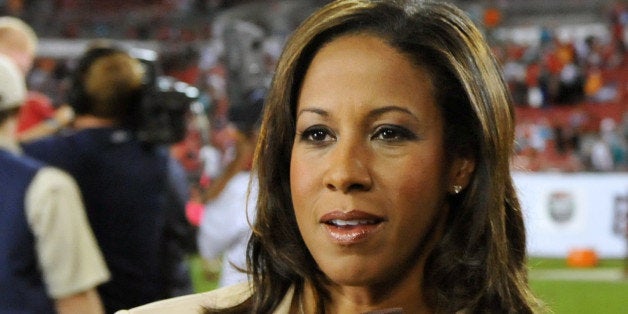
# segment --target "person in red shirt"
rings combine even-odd
[[[25,102],[22,106],[18,115],[18,122],[17,135],[19,141],[28,141],[54,133],[67,125],[73,120],[74,114],[70,106],[64,105],[58,108],[54,107],[49,97],[41,93],[34,91],[28,91]],[[14,61],[25,77],[32,68],[38,42],[38,39],[35,32],[28,24],[17,18],[9,16],[0,17],[0,53],[7,56]]]

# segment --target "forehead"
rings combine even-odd
[[[350,103],[363,102],[378,105],[391,105],[429,102],[434,103],[433,85],[429,72],[422,67],[418,66],[406,55],[400,52],[378,36],[367,34],[353,34],[339,37],[326,44],[316,53],[309,66],[305,75],[299,97],[299,105],[304,101],[311,105],[321,105],[310,103],[318,101],[322,103],[329,98],[334,98],[334,105],[339,105],[338,101]],[[386,104],[380,102],[391,102]]]

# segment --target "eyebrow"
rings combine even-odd
[[[405,108],[397,106],[391,105],[383,107],[374,109],[368,113],[367,117],[370,119],[377,117],[389,112],[400,112],[408,115],[412,117],[417,120],[419,120],[411,111]],[[328,111],[318,108],[304,108],[297,113],[297,119],[302,114],[308,112],[320,115],[326,117],[330,116],[329,115]]]
[[[325,117],[329,116],[329,113],[325,110],[318,108],[304,108],[297,113],[296,118],[298,119],[300,115],[307,112],[317,114]]]
[[[417,120],[419,119],[411,112],[411,111],[406,108],[392,105],[388,106],[382,107],[381,108],[377,108],[371,111],[368,115],[369,118],[374,118],[382,115],[389,112],[398,112],[406,114]]]

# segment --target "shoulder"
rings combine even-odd
[[[4,168],[13,174],[15,170],[19,170],[28,169],[34,173],[45,165],[43,163],[27,155],[19,154],[19,149],[16,149],[18,152],[12,150],[3,150],[0,145],[0,158]]]
[[[128,310],[117,311],[116,314],[140,314],[178,313],[202,313],[204,308],[224,308],[236,305],[243,302],[251,296],[252,291],[249,283],[242,283],[206,292],[168,299],[151,303],[135,308]]]
[[[42,93],[34,91],[29,91],[26,98],[24,105],[25,106],[43,108],[50,112],[54,112],[54,108],[51,100],[49,97]]]
[[[42,155],[48,155],[51,151],[55,151],[65,144],[62,143],[62,137],[56,135],[52,135],[29,142],[21,143],[21,149],[28,155],[38,158]]]
[[[42,160],[46,163],[59,166],[60,164],[65,170],[65,166],[73,163],[83,155],[85,151],[89,151],[94,150],[95,145],[88,131],[84,130],[72,130],[68,129],[62,131],[58,134],[48,136],[28,142],[21,143],[21,148],[25,154],[37,159]]]
[[[37,173],[30,186],[41,189],[41,191],[46,193],[53,192],[57,193],[61,191],[65,193],[70,192],[78,191],[78,187],[73,177],[63,170],[59,168],[50,166],[42,166]]]
[[[247,193],[252,176],[251,177],[251,172],[247,171],[241,171],[231,178],[231,179],[227,184],[227,189],[229,189],[230,193],[237,193],[243,195]]]
[[[83,206],[80,197],[80,190],[74,178],[64,171],[56,167],[42,166],[36,173],[29,185],[25,197],[25,203],[27,214],[29,221],[38,217],[45,212],[48,216],[53,213],[46,209],[55,209],[54,213],[68,215],[74,214],[79,210],[83,210]],[[63,207],[51,206],[55,204],[63,204]],[[62,208],[63,210],[56,210]]]
[[[29,90],[27,94],[27,101],[33,101],[46,104],[52,106],[52,102],[50,98],[46,94],[33,90]]]

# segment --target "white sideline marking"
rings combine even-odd
[[[606,268],[598,269],[592,268],[594,269],[543,269],[537,270],[531,269],[529,272],[529,278],[532,280],[552,280],[556,281],[560,280],[601,281],[628,281],[628,277],[624,276],[623,268]]]

